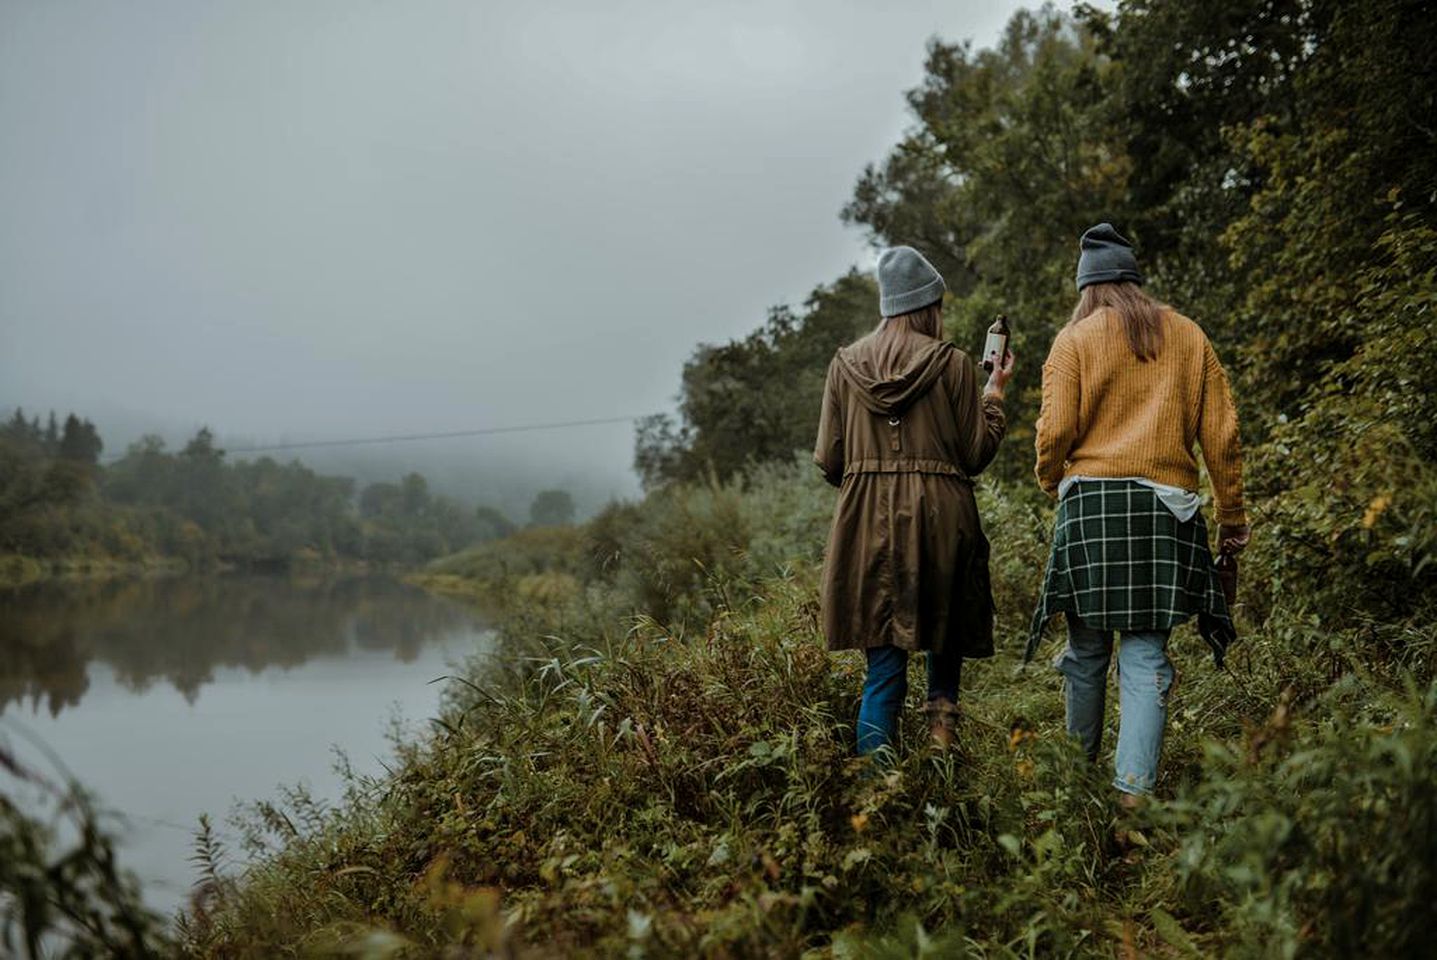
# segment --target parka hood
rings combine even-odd
[[[926,338],[900,359],[901,366],[898,373],[885,373],[882,368],[894,362],[883,354],[892,352],[891,347],[886,350],[875,336],[870,335],[846,347],[840,348],[837,353],[838,366],[846,381],[855,391],[860,402],[873,413],[888,416],[900,415],[931,388],[941,375],[954,345],[946,341]]]

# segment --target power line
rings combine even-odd
[[[637,421],[646,415],[636,415],[572,420],[512,426],[492,427],[429,433],[391,435],[357,438],[292,442],[240,447],[224,447],[225,454],[245,454],[299,449],[380,444],[456,438],[570,428],[575,427]],[[104,458],[108,460],[123,459],[126,454]]]

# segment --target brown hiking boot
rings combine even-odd
[[[942,750],[950,749],[956,743],[956,729],[958,714],[958,706],[946,698],[941,697],[927,702],[924,708],[930,719],[930,735],[935,746]]]

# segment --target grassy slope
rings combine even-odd
[[[861,670],[857,654],[827,656],[817,634],[812,547],[803,545],[831,501],[806,478],[776,472],[750,491],[691,491],[623,519],[602,517],[582,533],[543,533],[439,564],[448,582],[509,600],[498,662],[473,665],[427,742],[405,745],[394,777],[355,785],[349,805],[324,811],[303,800],[260,810],[250,838],[279,851],[239,881],[225,881],[187,933],[190,952],[207,956],[265,956],[353,949],[370,956],[428,955],[446,947],[507,945],[518,952],[738,956],[911,956],[928,946],[977,956],[1158,954],[1332,955],[1357,946],[1398,956],[1416,953],[1437,874],[1437,738],[1431,677],[1432,632],[1397,625],[1332,636],[1281,609],[1247,636],[1229,675],[1216,672],[1189,627],[1175,641],[1183,682],[1175,697],[1161,793],[1168,799],[1136,814],[1117,811],[1103,768],[1083,763],[1063,733],[1057,676],[1043,664],[1019,665],[1020,634],[1042,554],[1045,513],[987,489],[982,508],[995,544],[995,584],[1003,611],[1001,655],[966,670],[961,752],[938,756],[923,743],[917,711],[910,706],[902,760],[890,774],[875,777],[850,757]],[[624,572],[669,570],[671,625],[633,616]],[[669,552],[707,558],[697,589],[673,576]],[[792,563],[776,577],[774,529],[787,529]],[[617,544],[627,553],[622,565],[592,550]]]

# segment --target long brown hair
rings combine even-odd
[[[916,310],[883,318],[879,330],[880,334],[887,332],[891,334],[905,329],[931,337],[941,339],[943,334],[942,311],[942,301],[940,300]]]
[[[1068,325],[1072,325],[1105,308],[1115,311],[1120,318],[1131,350],[1141,363],[1156,358],[1163,342],[1163,314],[1169,308],[1150,296],[1136,283],[1128,281],[1092,283],[1082,289]]]

